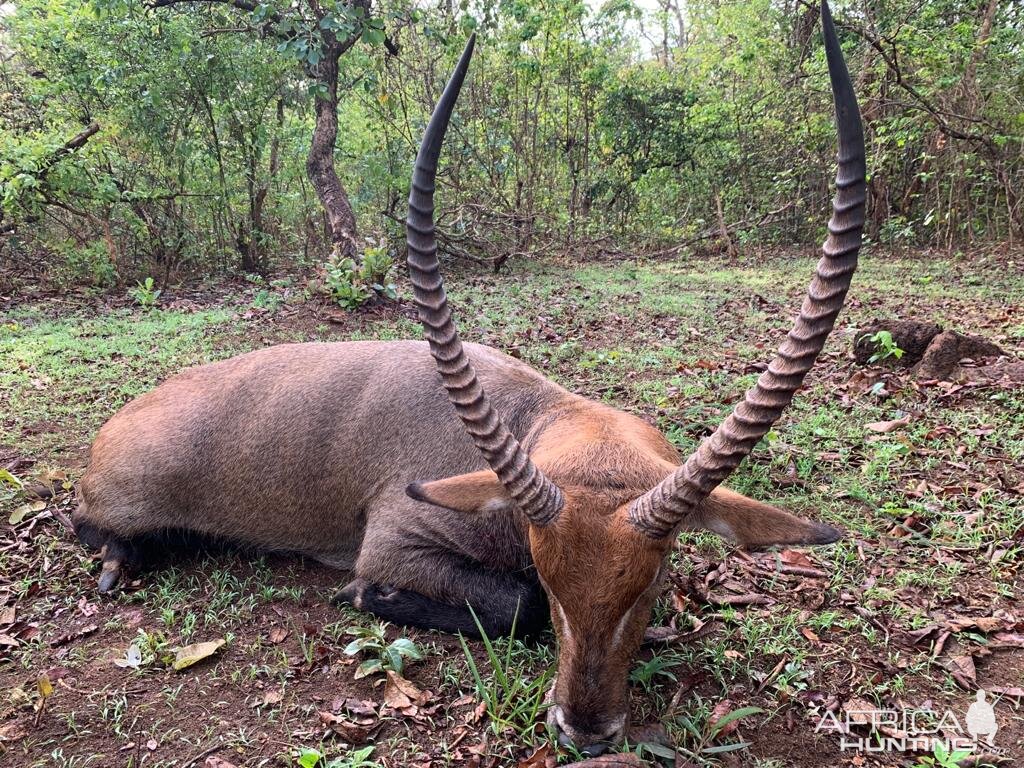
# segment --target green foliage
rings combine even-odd
[[[938,741],[934,744],[933,755],[920,757],[913,768],[958,768],[962,761],[970,757],[970,751],[964,750],[948,750]]]
[[[23,483],[21,479],[5,468],[0,468],[0,510],[12,509],[8,523],[13,524],[18,523],[18,512],[24,505],[15,508],[15,503],[23,499]]]
[[[334,257],[325,264],[325,284],[333,299],[345,309],[353,310],[378,297],[394,300],[398,297],[396,287],[390,280],[394,262],[384,247],[374,247],[365,249],[360,263],[349,257]]]
[[[406,638],[399,638],[389,643],[386,638],[387,623],[378,623],[368,627],[352,626],[345,630],[347,634],[357,637],[344,648],[344,654],[351,656],[362,654],[370,656],[360,664],[355,674],[356,679],[384,671],[391,671],[401,675],[407,659],[414,661],[422,660],[424,654],[413,641]]]
[[[334,100],[329,51],[351,41],[339,61],[336,161],[360,230],[394,246],[403,239],[397,203],[405,196],[417,138],[469,31],[480,35],[467,87],[445,144],[438,198],[443,253],[492,262],[561,249],[586,255],[594,240],[627,250],[657,249],[716,230],[719,206],[739,243],[816,242],[823,236],[835,147],[832,107],[815,9],[762,0],[692,0],[677,23],[667,11],[645,11],[632,2],[588,3],[554,0],[542,10],[521,0],[485,0],[454,12],[447,4],[385,0],[370,12],[350,3],[259,2],[250,10],[216,0],[155,9],[127,0],[25,0],[0,21],[0,33],[13,54],[0,65],[0,230],[18,235],[0,239],[0,259],[44,265],[54,279],[110,285],[153,275],[265,270],[277,263],[319,263],[328,249],[317,199],[305,176],[315,101]],[[839,34],[863,104],[872,177],[868,234],[876,242],[943,246],[1024,234],[1024,112],[1024,19],[1011,4],[999,3],[991,20],[984,2],[884,0],[863,8],[838,2]],[[336,299],[347,308],[393,292],[384,270],[361,276],[349,265],[333,265]],[[61,147],[93,120],[101,129],[81,147],[56,157]],[[883,57],[866,38],[886,40]],[[388,36],[403,54],[387,56]]]
[[[880,330],[873,334],[866,337],[868,341],[874,345],[876,350],[869,359],[869,363],[873,363],[879,361],[893,358],[897,360],[901,359],[905,352],[895,342],[890,331],[884,330]]]
[[[143,629],[139,629],[136,637],[126,649],[123,657],[114,659],[114,664],[119,667],[127,668],[137,671],[145,667],[153,665],[169,666],[173,659],[173,655],[170,651],[170,643],[164,634],[160,632],[148,632]]]
[[[488,637],[474,611],[470,608],[475,623],[482,639],[490,671],[489,677],[478,665],[464,637],[460,634],[460,642],[479,697],[484,702],[493,731],[497,735],[510,729],[520,738],[532,743],[536,722],[547,707],[546,694],[554,678],[554,669],[550,665],[536,677],[533,673],[534,660],[528,647],[514,637],[517,616],[513,621],[511,636],[493,640]]]
[[[328,759],[324,753],[314,748],[303,748],[299,749],[295,759],[296,763],[300,768],[380,768],[381,764],[370,759],[375,749],[373,745],[360,748],[353,748],[349,754],[340,758]]]
[[[718,739],[729,732],[726,727],[746,717],[765,712],[761,708],[749,706],[736,709],[713,721],[709,718],[700,723],[691,713],[677,715],[675,722],[683,728],[694,744],[691,748],[679,750],[684,754],[690,755],[695,758],[712,756],[746,749],[753,742],[745,741],[728,742],[723,744],[714,744]]]
[[[240,250],[259,251],[273,234],[278,249],[294,246],[305,227],[302,153],[281,151],[309,132],[305,118],[289,113],[288,105],[305,97],[294,91],[287,75],[290,63],[264,53],[266,42],[205,33],[199,20],[167,13],[157,17],[136,3],[80,3],[67,0],[26,0],[6,22],[19,57],[10,75],[9,111],[0,110],[0,202],[5,220],[30,224],[37,251],[49,256],[56,269],[72,279],[95,276],[98,283],[154,271],[222,269],[237,262]],[[83,146],[53,162],[54,153],[90,120],[101,127]],[[63,270],[62,261],[78,262],[71,270]],[[44,78],[31,77],[30,71],[45,72]]]
[[[153,277],[146,277],[144,281],[139,281],[130,293],[136,304],[146,309],[154,308],[162,291],[160,289],[156,289]]]
[[[630,682],[649,690],[653,682],[659,677],[674,681],[677,677],[669,670],[679,664],[678,660],[661,654],[655,654],[651,659],[644,662],[638,662],[629,675]]]

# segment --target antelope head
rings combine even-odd
[[[768,367],[730,415],[680,466],[661,447],[665,442],[653,428],[637,427],[633,445],[650,445],[650,451],[626,449],[619,462],[623,477],[609,484],[578,482],[581,458],[567,460],[557,443],[579,441],[579,435],[544,436],[528,454],[494,411],[459,340],[439,272],[433,217],[434,181],[443,138],[470,61],[475,39],[470,39],[424,133],[412,179],[407,224],[408,262],[421,322],[450,401],[491,470],[417,485],[417,498],[471,513],[495,502],[513,504],[528,520],[528,539],[534,563],[550,603],[553,624],[559,643],[559,671],[547,717],[561,741],[595,755],[624,737],[628,710],[627,677],[631,661],[641,641],[669,554],[681,528],[702,527],[729,533],[728,517],[708,521],[707,505],[731,493],[719,487],[781,416],[814,363],[840,312],[856,266],[864,220],[865,155],[858,107],[827,4],[822,1],[821,14],[839,138],[837,190],[822,256],[795,324]],[[828,543],[839,536],[831,527],[803,521],[763,504],[764,516],[752,523],[764,529],[759,536],[735,537],[757,543]]]

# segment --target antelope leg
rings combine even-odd
[[[128,554],[125,546],[116,540],[112,540],[103,545],[101,552],[102,568],[98,580],[98,589],[100,593],[109,593],[119,583],[122,573],[122,569]]]
[[[473,599],[469,595],[461,604],[436,600],[413,590],[396,588],[386,585],[379,585],[363,578],[355,578],[334,596],[335,603],[346,603],[398,624],[480,637],[480,632],[473,613],[487,635],[493,637],[511,634],[514,622],[516,636],[534,635],[543,629],[547,621],[547,608],[543,593],[516,579],[495,579],[488,600]]]

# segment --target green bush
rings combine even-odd
[[[384,299],[397,300],[397,290],[390,278],[395,263],[384,246],[367,247],[363,254],[361,264],[349,257],[332,259],[325,264],[325,284],[332,298],[342,307],[349,310],[357,309],[368,302]]]

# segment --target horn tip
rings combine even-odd
[[[474,51],[476,40],[476,32],[470,33],[470,35],[465,45],[464,50],[456,67],[464,73],[468,69],[469,61]]]

